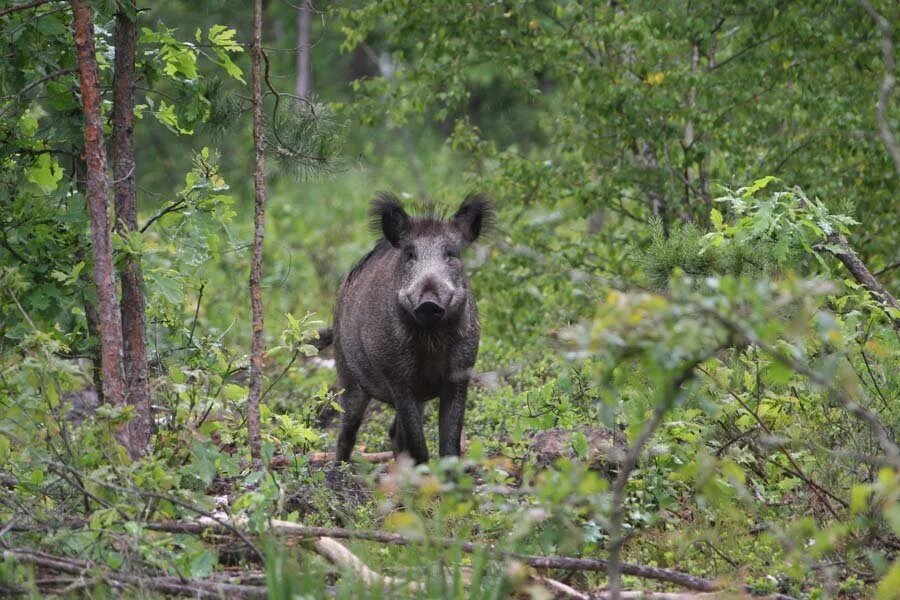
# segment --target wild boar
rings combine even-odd
[[[470,373],[476,360],[480,337],[480,325],[475,300],[462,261],[462,251],[474,242],[493,219],[493,208],[484,195],[468,195],[450,220],[437,215],[409,216],[396,196],[382,192],[372,203],[373,224],[383,236],[369,253],[359,261],[342,282],[337,297],[333,329],[322,331],[323,345],[333,340],[343,416],[336,452],[337,462],[348,462],[368,404],[373,397],[394,407],[396,413],[390,432],[394,454],[407,453],[419,464],[430,458],[423,429],[424,402],[439,397],[439,456],[459,456]]]

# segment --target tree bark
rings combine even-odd
[[[129,2],[116,14],[114,82],[113,163],[116,222],[116,229],[122,236],[138,231],[134,150],[134,84],[136,29],[134,18],[136,8],[133,2]],[[134,408],[134,415],[129,424],[129,455],[136,459],[147,452],[152,432],[152,421],[146,341],[145,301],[142,286],[142,273],[139,255],[127,254],[121,264],[119,271],[122,286],[121,315],[127,400]]]
[[[101,367],[103,375],[102,389],[105,402],[119,406],[125,403],[125,382],[124,378],[121,319],[114,276],[110,235],[107,160],[102,127],[101,102],[98,70],[95,56],[93,18],[91,7],[82,0],[72,0],[75,48],[80,78],[84,117],[85,160],[87,169],[86,193],[90,219],[94,282],[97,289],[101,354]],[[125,437],[127,433],[119,431],[119,438]]]
[[[295,90],[295,95],[304,98],[308,98],[312,91],[312,77],[310,60],[311,46],[311,18],[313,11],[311,0],[302,0],[298,7],[297,24],[298,28],[297,43],[297,66]]]
[[[265,221],[265,167],[262,93],[261,72],[262,51],[261,44],[262,9],[261,0],[255,0],[253,11],[253,29],[251,47],[252,73],[253,129],[255,151],[254,185],[255,197],[253,250],[249,285],[250,290],[252,321],[252,339],[247,422],[251,454],[255,467],[259,468],[261,451],[259,405],[260,401],[264,346],[263,330],[264,326],[260,288],[261,269]]]

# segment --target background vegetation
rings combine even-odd
[[[896,2],[450,2],[429,0],[300,4],[310,11],[310,40],[300,39],[297,2],[266,2],[263,17],[268,202],[262,279],[266,351],[261,413],[263,467],[253,467],[246,431],[251,326],[247,288],[253,233],[253,143],[250,114],[250,8],[242,3],[165,1],[137,5],[135,164],[139,228],[112,236],[116,262],[139,256],[146,299],[146,337],[154,428],[150,450],[133,460],[115,434],[135,411],[99,398],[98,338],[90,317],[96,303],[85,187],[83,117],[69,3],[19,1],[0,8],[0,540],[0,589],[5,593],[151,597],[171,593],[243,596],[584,597],[687,589],[813,598],[900,598],[900,456],[895,439],[900,426],[900,240],[898,119],[894,77],[900,13]],[[357,487],[335,490],[325,486],[322,453],[333,449],[337,421],[333,369],[310,345],[329,314],[340,277],[373,245],[366,204],[377,190],[392,190],[406,199],[455,205],[471,190],[487,190],[499,207],[498,227],[466,257],[483,324],[477,376],[468,400],[466,457],[420,466],[359,462]],[[115,18],[129,3],[92,2],[107,136],[111,130]],[[360,440],[366,453],[389,450],[388,410],[373,406]],[[305,102],[294,97],[298,48],[310,48],[312,92]],[[322,536],[336,537],[376,574],[367,576],[338,557]],[[433,407],[425,417],[433,449],[436,425]],[[545,556],[583,558],[585,562],[540,563]]]

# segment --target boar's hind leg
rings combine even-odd
[[[362,423],[370,399],[359,385],[348,385],[341,397],[341,404],[344,410],[341,429],[337,443],[336,459],[340,462],[349,462],[356,440],[357,433]]]
[[[440,456],[461,456],[461,439],[467,394],[468,381],[452,384],[440,394],[439,423],[439,446]]]

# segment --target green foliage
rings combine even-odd
[[[343,540],[370,568],[424,586],[409,597],[501,597],[543,593],[526,568],[496,551],[606,558],[616,530],[615,484],[592,464],[590,426],[624,433],[631,444],[661,415],[622,491],[623,559],[796,597],[890,598],[897,587],[900,485],[896,463],[872,419],[895,441],[900,427],[900,346],[891,316],[837,261],[833,234],[840,232],[890,291],[897,292],[897,212],[892,210],[897,176],[879,140],[873,110],[882,72],[878,32],[860,6],[764,1],[750,7],[719,3],[465,3],[393,1],[345,5],[313,22],[316,102],[269,90],[266,100],[269,190],[263,288],[267,345],[262,424],[264,470],[251,467],[245,429],[249,335],[246,284],[252,231],[245,8],[227,4],[158,3],[139,13],[137,116],[136,128],[141,232],[114,238],[116,257],[139,256],[143,267],[155,422],[154,452],[132,462],[111,432],[132,414],[94,401],[90,358],[97,349],[86,318],[94,302],[80,159],[81,123],[68,11],[57,2],[0,17],[0,431],[0,526],[4,543],[92,561],[90,594],[112,596],[106,570],[200,578],[233,577],[238,568],[278,598],[400,596],[406,591],[374,586],[268,529],[272,518],[308,525],[390,530],[425,540],[407,547]],[[424,464],[355,465],[365,490],[331,490],[315,453],[331,450],[340,414],[334,372],[314,348],[315,330],[328,322],[339,278],[375,242],[367,228],[367,202],[377,189],[453,205],[475,188],[495,195],[500,225],[466,257],[484,331],[466,418],[467,456]],[[271,2],[267,9],[268,83],[288,88],[294,72],[293,6]],[[263,556],[237,537],[156,532],[149,522],[195,521],[201,515],[229,516]],[[389,451],[390,409],[375,402],[358,441],[364,451]],[[94,3],[103,85],[111,85],[113,6]],[[44,594],[35,568],[4,557],[0,584]],[[570,431],[564,456],[538,462],[535,435],[551,429]],[[609,583],[604,573],[576,573],[566,583],[593,593]],[[669,590],[664,584],[626,576],[628,589]],[[434,448],[438,410],[425,407],[426,432]],[[138,585],[127,592],[154,597]]]

